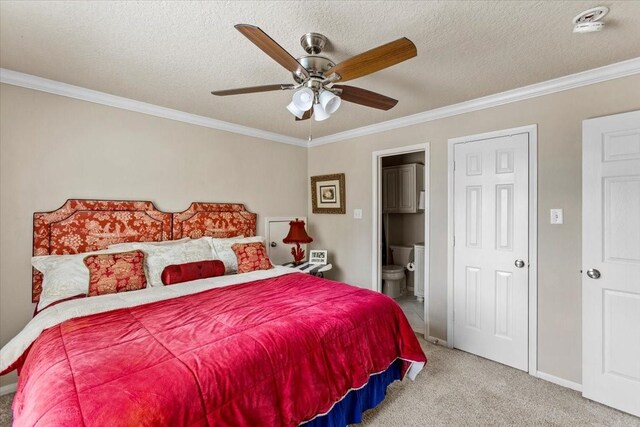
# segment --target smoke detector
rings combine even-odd
[[[604,27],[604,23],[600,21],[609,11],[608,7],[601,6],[587,10],[579,14],[573,18],[574,29],[573,30],[574,33],[585,33],[601,31]]]

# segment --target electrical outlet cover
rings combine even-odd
[[[551,209],[550,212],[550,223],[553,224],[563,224],[563,209]]]

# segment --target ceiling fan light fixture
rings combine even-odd
[[[296,108],[303,111],[303,112],[308,110],[312,107],[314,100],[314,94],[313,90],[307,87],[303,87],[294,93],[292,101]]]
[[[322,90],[320,94],[319,99],[320,103],[327,114],[331,114],[335,113],[341,105],[341,98],[330,91],[326,90]]]
[[[296,106],[293,100],[291,103],[287,105],[286,109],[299,119],[302,119],[303,116],[305,111],[300,109],[296,107]]]
[[[320,103],[316,103],[313,107],[313,114],[315,121],[323,121],[329,118],[330,114],[326,112],[322,105]]]
[[[324,35],[317,33],[307,33],[301,39],[300,43],[307,53],[297,59],[257,26],[246,24],[238,24],[234,26],[241,34],[272,59],[292,74],[295,83],[273,84],[213,91],[211,95],[224,96],[284,90],[293,90],[292,102],[285,107],[296,117],[296,121],[309,119],[315,114],[315,121],[324,121],[339,109],[342,100],[368,107],[387,111],[394,107],[398,101],[375,92],[342,84],[333,86],[339,79],[341,83],[372,74],[410,59],[417,55],[416,45],[406,37],[375,47],[336,64],[329,58],[322,55],[328,40]],[[587,11],[578,17],[582,21],[597,20],[602,8],[597,8],[597,11]]]

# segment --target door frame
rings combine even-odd
[[[426,272],[430,272],[429,265],[430,243],[429,239],[430,201],[430,143],[423,143],[376,151],[372,153],[372,267],[372,284],[371,289],[378,292],[382,292],[381,285],[381,254],[379,249],[381,242],[381,224],[379,220],[382,214],[382,158],[392,156],[420,152],[425,152],[425,160],[424,185],[425,191],[424,228],[425,256],[423,260]],[[439,341],[429,336],[429,307],[430,297],[429,274],[425,274],[424,294],[425,292],[424,315],[425,323],[423,333],[426,340]]]
[[[447,343],[450,348],[454,347],[453,313],[454,309],[454,288],[453,284],[454,270],[454,248],[453,244],[454,228],[454,149],[456,144],[491,139],[525,133],[529,133],[529,266],[528,279],[529,283],[528,326],[528,373],[537,377],[537,297],[538,293],[537,272],[537,199],[537,124],[525,126],[454,138],[448,140],[448,195],[447,282]]]

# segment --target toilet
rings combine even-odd
[[[390,245],[390,248],[394,265],[386,265],[382,266],[382,292],[392,298],[398,298],[406,292],[406,275],[405,270],[408,263],[412,261],[413,255],[413,246],[395,245]]]

